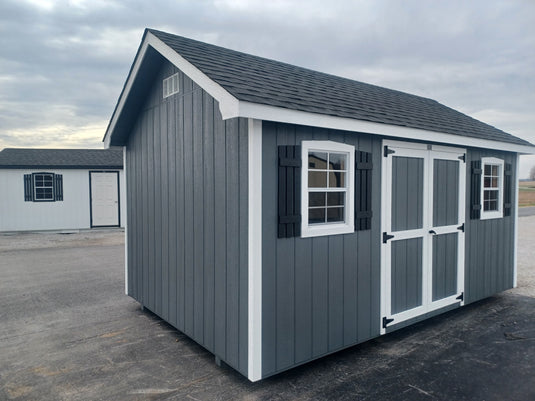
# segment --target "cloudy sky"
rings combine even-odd
[[[0,149],[7,147],[102,147],[102,138],[145,28],[149,27],[318,70],[431,98],[510,133],[535,143],[535,0],[449,0],[445,1],[407,0],[336,0],[272,0],[124,1],[104,0],[0,0]],[[522,157],[521,176],[525,176],[535,161],[535,157]]]

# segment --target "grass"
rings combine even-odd
[[[535,206],[535,181],[523,181],[519,183],[519,207],[528,206]]]

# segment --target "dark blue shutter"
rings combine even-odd
[[[481,209],[481,183],[482,169],[480,160],[476,160],[471,162],[471,198],[470,219],[480,219]]]
[[[33,201],[33,189],[32,174],[25,174],[24,177],[24,200],[27,201]]]
[[[503,208],[504,216],[510,216],[512,209],[512,166],[510,163],[506,163],[504,169],[504,201]]]
[[[371,229],[372,207],[371,197],[372,187],[372,171],[373,167],[372,158],[372,154],[368,152],[356,151],[355,158],[356,162],[355,169],[355,230],[358,231]]]
[[[287,238],[300,236],[301,219],[301,146],[278,146],[278,238]]]
[[[54,176],[54,180],[55,200],[57,201],[63,201],[63,192],[62,175],[60,174],[55,174]]]

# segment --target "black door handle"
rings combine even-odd
[[[435,235],[437,235],[436,231],[432,230],[430,230],[429,233]]]

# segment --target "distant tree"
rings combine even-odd
[[[530,173],[529,177],[531,181],[535,181],[535,166],[533,166],[530,171]]]

